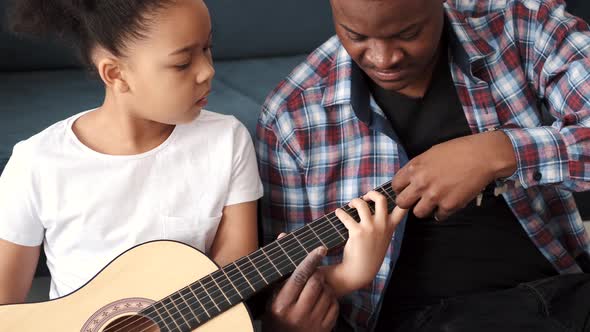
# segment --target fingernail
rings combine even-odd
[[[321,246],[318,250],[318,254],[322,256],[325,256],[327,252],[327,248],[326,248],[322,246],[322,248]]]

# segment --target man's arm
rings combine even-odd
[[[303,225],[304,221],[310,218],[309,214],[305,186],[304,175],[300,171],[297,163],[290,153],[286,151],[275,131],[265,122],[265,117],[270,115],[264,108],[257,126],[256,149],[258,160],[259,171],[264,188],[264,194],[261,205],[264,239],[265,243],[273,241],[283,232],[288,232]],[[329,331],[336,323],[338,315],[338,303],[333,291],[326,283],[323,275],[316,269],[324,255],[319,249],[310,253],[296,269],[285,284],[277,290],[277,296],[272,299],[271,304],[263,323],[263,330],[282,331]]]
[[[527,54],[534,54],[534,58],[529,60],[533,75],[532,80],[538,97],[542,99],[549,112],[554,119],[552,126],[529,128],[507,129],[503,130],[508,136],[513,146],[517,162],[517,170],[509,179],[518,180],[525,188],[538,185],[559,185],[568,190],[577,191],[590,190],[590,29],[585,22],[565,12],[565,4],[561,1],[550,0],[542,2],[537,12],[534,42]]]

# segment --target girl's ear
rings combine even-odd
[[[121,65],[120,61],[114,57],[107,56],[103,57],[96,63],[97,71],[105,85],[110,88],[117,92],[121,93],[125,93],[129,91],[129,85],[122,74]]]

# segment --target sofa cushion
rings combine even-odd
[[[84,110],[100,105],[104,97],[104,85],[82,70],[71,69],[64,70],[0,73],[0,133],[0,172],[2,171],[16,143],[31,136],[52,124]],[[208,109],[225,114],[232,114],[245,124],[252,135],[254,133],[257,119],[262,104],[266,96],[289,72],[293,67],[304,59],[304,55],[289,57],[227,61],[218,61],[215,65],[217,75],[214,81]]]
[[[217,59],[227,59],[247,57],[274,56],[290,55],[310,52],[331,36],[334,32],[329,1],[307,0],[205,0],[212,16],[214,55]]]
[[[306,54],[293,56],[253,59],[249,59],[215,62],[216,76],[215,80],[251,98],[261,106],[268,95],[278,84],[282,80],[299,64],[305,60]],[[261,111],[258,108],[256,115]]]

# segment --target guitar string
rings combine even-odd
[[[202,315],[209,319],[213,317],[208,314],[208,312],[201,310],[196,310],[201,312],[195,314],[191,307],[197,304],[198,301],[193,301],[189,304],[184,298],[180,292],[190,287],[190,285],[159,301],[160,302],[170,297],[170,304],[161,303],[165,310],[171,312],[175,312],[181,316],[186,323],[187,321],[184,315],[189,313],[189,311],[195,316],[194,318],[199,322],[202,321],[198,318]],[[226,273],[226,277],[230,282],[228,285],[227,283],[223,286],[229,286],[225,287],[217,285],[219,289],[219,293],[213,293],[209,294],[206,290],[202,291],[197,291],[198,294],[194,294],[196,298],[202,298],[204,299],[211,298],[212,301],[207,300],[202,303],[202,305],[199,301],[200,306],[203,307],[207,304],[215,304],[220,302],[220,300],[230,303],[226,294],[227,293],[227,289],[231,290],[233,288],[241,288],[244,286],[248,286],[248,280],[236,286],[231,283],[230,275],[231,275],[232,278],[241,273],[238,268],[238,270],[236,273],[228,275]],[[329,242],[336,240],[340,241],[342,234],[339,233],[343,230],[346,231],[346,229],[340,222],[335,226],[340,226],[340,230],[331,223],[334,221],[340,220],[336,217],[329,216],[335,213],[333,212],[324,217],[329,223],[324,222],[317,224],[321,227],[315,231],[320,231],[321,236],[325,236],[325,233],[329,232],[331,228],[335,228],[339,235],[328,241]],[[264,279],[260,270],[256,268],[256,264],[260,262],[255,262],[256,258],[260,258],[263,257],[263,261],[267,260],[271,258],[276,258],[272,254],[264,256],[266,255],[260,255],[251,260],[251,265],[253,265],[255,269],[248,270],[246,269],[247,272],[241,274],[245,277],[253,274],[254,276],[259,275]],[[291,244],[295,244],[300,246],[306,251],[305,246],[297,241],[297,238],[292,235],[298,231],[296,231],[285,236],[285,239],[282,249],[292,250]],[[309,240],[319,239],[317,238],[319,237],[309,233],[313,233],[312,227],[308,227],[305,231],[300,234],[302,240],[305,244],[309,244]],[[267,272],[274,269],[282,276],[281,270],[285,267],[292,265],[292,263],[281,267],[280,269],[275,266],[271,266],[267,269],[261,271],[263,272]],[[178,306],[175,302],[171,297],[176,294],[180,294],[180,298],[183,298],[183,300]],[[212,280],[204,285],[201,283],[201,288],[209,287],[216,283],[214,278],[211,276]],[[129,319],[123,320],[111,327],[107,328],[104,332],[110,331],[118,325],[122,324],[128,321]],[[389,191],[389,189],[385,189],[385,194],[389,197],[388,204],[394,199],[390,196],[394,193]],[[358,212],[353,209],[352,211],[348,212],[353,218],[358,218]],[[123,327],[124,328],[129,326],[140,320],[142,318],[137,318],[135,322],[131,322]],[[374,190],[382,189],[383,187],[390,188],[392,186],[385,186],[389,183],[387,183]],[[164,323],[164,326],[170,329],[167,325],[163,319],[158,321],[160,323]],[[202,280],[207,277],[210,277],[213,273],[221,271],[218,270],[200,279]],[[239,260],[247,258],[245,256],[231,264],[236,264]],[[301,257],[296,258],[296,260],[300,259],[308,254],[304,253]],[[174,320],[173,314],[168,315]],[[236,290],[237,294],[241,296],[240,292]],[[286,239],[287,236],[291,236],[291,239]],[[281,255],[280,251],[281,248],[279,247],[279,256]],[[153,304],[153,309],[158,310]],[[312,235],[310,239],[307,235]],[[262,267],[270,264],[266,264],[261,266]],[[252,256],[255,252],[248,256]],[[192,284],[199,282],[200,284],[200,280]],[[183,323],[183,325],[189,325],[184,323]],[[276,247],[271,249],[277,249]],[[260,280],[264,282],[266,280]],[[186,309],[190,309],[187,312]],[[279,243],[278,246],[281,246]]]
[[[193,301],[192,303],[188,303],[181,309],[177,309],[179,308],[174,301],[175,300],[170,299],[171,303],[169,306],[163,303],[161,303],[165,310],[169,312],[172,311],[172,312],[176,311],[176,313],[180,314],[182,318],[186,321],[184,317],[183,311],[188,308],[192,312],[191,307],[196,304],[197,304],[197,301]],[[198,292],[200,293],[196,296],[197,300],[199,297],[202,298],[206,299],[207,297],[211,298],[212,301],[207,300],[204,304],[212,304],[210,303],[216,304],[216,300],[220,300],[219,299],[223,300],[224,296],[227,300],[227,298],[224,294],[224,290],[222,286],[217,288],[221,288],[219,293],[215,294],[216,293],[209,294],[206,290],[203,292]],[[197,318],[202,314],[207,315],[205,317],[210,319],[212,316],[211,317],[205,309],[205,313],[201,312],[197,315],[195,315],[195,319],[200,322],[201,321]],[[394,193],[388,192],[388,189],[384,189],[386,194],[392,200],[388,200],[388,204],[393,200],[395,200],[389,195]],[[248,271],[253,273],[241,273],[245,276],[246,275],[252,274],[256,275],[257,273],[256,268],[253,269],[253,270]],[[330,225],[330,226],[334,227],[334,225],[331,225],[332,220],[333,221],[338,220],[337,216],[336,218],[328,217],[328,221],[330,221]],[[357,214],[357,215],[353,216],[352,214],[350,215],[354,217],[358,217],[357,211],[352,209],[351,213],[355,214]],[[241,286],[246,286],[248,280],[246,280],[246,283],[242,283],[237,286],[243,287]],[[109,330],[117,325],[119,325],[125,321],[126,320],[124,320],[112,327],[109,327],[108,331]],[[212,282],[208,282],[207,287],[212,286]],[[320,223],[320,226],[326,226],[326,225],[325,221],[324,223]],[[294,242],[290,240],[285,242],[286,245],[288,242],[292,242],[290,244],[294,243]],[[175,293],[177,293],[191,286],[188,286]],[[292,235],[292,234],[297,232],[299,230],[296,230],[296,231],[290,234],[286,235],[287,236]],[[161,302],[164,300],[168,298],[170,298],[170,296],[161,300],[157,302]],[[162,321],[168,329],[167,323],[162,320]],[[378,190],[385,186],[386,185],[380,186],[382,187],[375,189]],[[326,233],[322,231],[321,235],[323,236]],[[272,268],[270,268],[263,272],[267,272],[268,270],[272,270]],[[155,305],[152,305],[156,311],[159,309],[156,309]],[[340,222],[336,225],[343,226]],[[239,270],[238,273],[235,273],[234,276],[239,274],[240,272]],[[174,318],[172,314],[171,313],[170,315],[173,320]],[[340,227],[343,228],[342,230],[346,231],[345,227]],[[307,240],[303,241],[307,244],[308,242]],[[216,295],[214,300],[212,295]],[[202,308],[204,305],[200,303]],[[340,230],[337,229],[337,230],[340,234]],[[208,276],[204,276],[201,280],[206,277]],[[304,233],[303,233],[299,235],[304,235]],[[300,259],[302,257],[300,257],[296,259]],[[259,271],[258,274],[262,274]],[[182,301],[186,303],[186,300]],[[159,314],[159,311],[155,313]],[[217,270],[213,273],[218,272]],[[296,237],[294,239],[297,241]],[[232,286],[230,283],[229,286]],[[305,248],[304,246],[304,250],[306,250]],[[280,271],[276,271],[279,272],[280,275]],[[227,288],[231,289],[231,287]],[[306,254],[302,255],[305,256]],[[130,323],[133,324],[134,322]],[[341,236],[341,234],[338,235]],[[201,286],[203,286],[202,283]],[[182,302],[181,305],[183,305]],[[170,311],[167,310],[170,309]],[[185,313],[188,314],[188,312]],[[388,208],[389,210],[389,205]],[[312,239],[313,241],[313,236]],[[288,263],[287,266],[289,265]],[[208,275],[209,276],[212,274]],[[173,293],[172,296],[174,295]],[[217,296],[220,295],[222,296]],[[106,329],[105,332],[107,331]]]
[[[213,293],[209,294],[205,291],[196,291],[195,297],[205,300],[201,303],[197,301],[191,301],[190,305],[194,305],[199,304],[200,307],[204,307],[209,304],[209,307],[214,307],[210,305],[215,303],[214,299],[214,301],[209,300],[210,296],[215,298],[215,299],[219,299],[219,293]],[[131,322],[129,320],[123,320],[114,325],[107,328],[104,332],[108,332],[119,325],[125,323],[130,323],[123,327],[124,328],[135,323],[142,319],[132,316],[129,318],[135,318],[135,320]],[[251,279],[252,276],[260,275],[253,269],[244,270],[245,272],[242,273],[246,278]],[[197,309],[198,313],[195,314],[197,321],[200,321],[199,317],[204,316],[207,318],[212,318],[206,311]],[[166,328],[171,329],[165,321],[156,317],[151,317],[158,323],[163,323]],[[237,288],[245,287],[247,288],[251,288],[250,284],[246,281],[236,285]],[[169,304],[161,304],[164,309],[172,309],[173,303]],[[189,305],[185,305],[182,309],[178,310],[181,315],[183,315],[183,311],[188,308],[190,309]],[[279,269],[281,269],[292,264],[291,262],[285,266],[280,265],[280,263],[277,263]],[[230,283],[226,290],[233,288]],[[151,304],[154,310],[160,310],[155,308],[155,304]],[[233,275],[235,276],[240,274],[239,270]],[[266,272],[273,269],[271,268],[264,270]],[[270,258],[276,258],[272,254]],[[291,250],[289,248],[285,247],[287,250]],[[279,249],[279,253],[281,248],[276,248]],[[281,256],[280,252],[278,256]],[[226,283],[224,286],[228,286]],[[164,301],[161,300],[157,302]],[[178,292],[182,291],[182,289],[179,291]],[[307,243],[307,241],[304,242]],[[188,314],[188,312],[185,313]]]
[[[174,308],[170,314],[170,311],[166,310],[169,314],[170,321],[162,320],[156,317],[153,317],[156,322],[161,324],[170,331],[183,330],[184,326],[190,327],[189,321],[194,319],[200,323],[205,319],[211,319],[220,312],[217,312],[213,315],[211,315],[207,312],[202,309],[196,308],[196,315],[190,307],[196,305],[198,301],[192,301],[192,303],[181,308],[182,302],[176,309],[176,314],[178,314],[183,321],[178,320],[178,318],[174,317]],[[209,305],[212,303],[214,304],[220,300],[223,300],[223,293],[222,296],[217,296],[221,294],[210,293],[212,294],[204,294],[209,296],[204,297],[205,299],[210,298],[214,299],[212,302],[208,300],[199,303],[201,306],[201,308],[205,305]],[[194,317],[190,319],[190,315],[189,311],[186,311],[187,308],[193,313]],[[299,258],[303,258],[307,254],[302,252]],[[239,287],[247,287],[246,283],[242,283]],[[146,323],[150,326],[154,325],[150,322]],[[253,281],[253,282],[257,287],[259,285]],[[259,282],[264,282],[263,280],[259,280]],[[189,316],[188,320],[185,315]],[[338,239],[338,237],[334,237],[334,239]],[[282,265],[281,269],[285,267]],[[163,306],[166,304],[159,304]],[[154,305],[154,309],[157,310],[156,308]],[[202,293],[199,295],[203,295]]]

